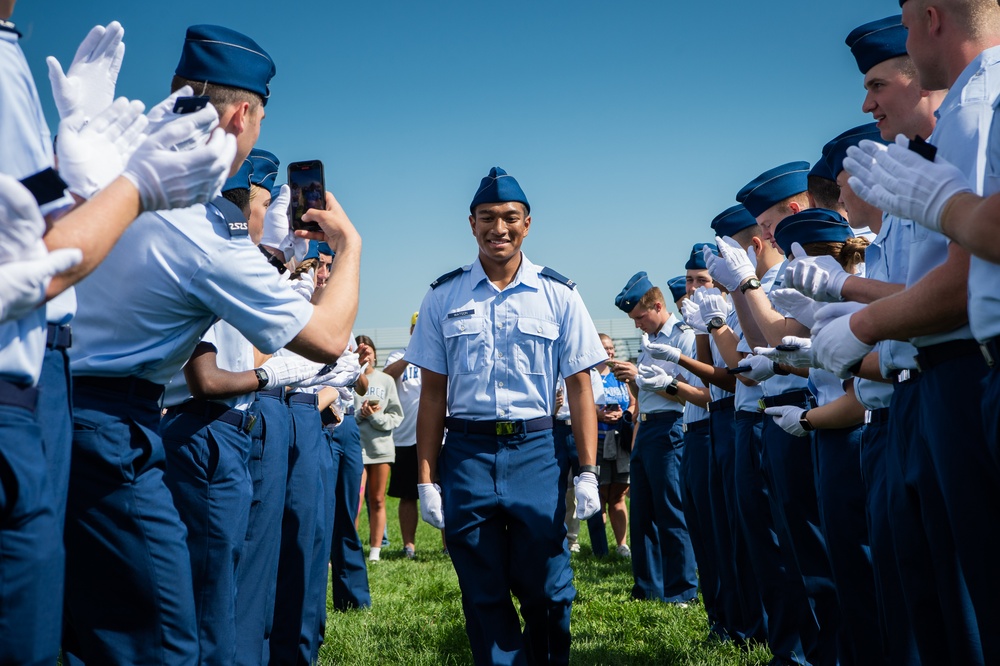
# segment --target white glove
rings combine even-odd
[[[311,299],[315,290],[315,282],[310,275],[306,274],[301,276],[297,279],[289,280],[290,285],[292,289],[307,301],[311,301]]]
[[[784,283],[816,301],[827,302],[841,302],[843,285],[850,276],[836,259],[828,255],[809,257],[799,243],[793,243],[792,250],[794,257],[786,266]]]
[[[354,384],[359,376],[364,372],[368,364],[358,365],[358,354],[348,352],[339,357],[336,364],[326,372],[309,377],[295,384],[296,388],[306,388],[315,386],[346,387]]]
[[[149,122],[146,132],[148,134],[152,134],[160,130],[163,126],[180,118],[187,114],[179,114],[172,112],[176,102],[179,97],[193,96],[193,90],[190,86],[186,85],[180,88],[149,110],[146,115]]]
[[[939,157],[932,162],[909,149],[909,141],[901,134],[896,137],[896,143],[886,148],[872,141],[862,141],[858,147],[849,148],[843,167],[851,174],[849,183],[853,191],[860,197],[882,211],[912,220],[936,232],[941,232],[941,215],[947,201],[960,192],[973,192],[965,175],[956,167]]]
[[[732,273],[724,259],[712,252],[708,246],[703,246],[702,251],[706,266],[714,282],[724,285],[730,291],[735,290],[739,285],[739,281],[736,276]]]
[[[784,336],[781,342],[782,346],[797,347],[796,351],[783,351],[769,347],[756,347],[753,354],[768,358],[775,362],[800,368],[813,367],[812,339],[792,336]]]
[[[112,104],[117,80],[126,48],[123,42],[124,30],[120,23],[114,21],[106,27],[98,25],[92,28],[77,50],[68,72],[64,74],[61,64],[55,57],[50,56],[46,59],[54,100],[61,119],[79,115],[83,118],[84,123],[97,117],[99,113]]]
[[[824,311],[835,306],[828,306],[818,312],[818,323],[824,323],[820,331],[813,329],[813,353],[816,364],[843,379],[851,375],[850,368],[862,360],[875,347],[859,340],[850,327],[851,315],[847,314],[831,320],[823,318]]]
[[[280,187],[278,195],[272,200],[264,216],[263,231],[260,243],[277,250],[281,249],[282,244],[290,233],[287,211],[290,198],[290,187],[285,184]]]
[[[806,437],[808,433],[800,422],[807,410],[794,406],[788,405],[784,406],[769,407],[764,410],[764,413],[773,417],[775,423],[789,434],[796,437]]]
[[[696,334],[703,335],[708,335],[706,323],[702,317],[700,307],[689,298],[681,302],[681,312],[685,322],[694,330]]]
[[[63,119],[59,126],[58,158],[59,174],[67,184],[70,191],[85,199],[89,199],[121,175],[128,161],[138,148],[147,138],[144,131],[149,121],[142,114],[145,105],[139,101],[130,101],[122,96],[88,122],[81,112]]]
[[[438,484],[417,484],[420,504],[421,516],[425,522],[438,529],[445,529],[444,518],[442,507],[442,500],[441,489]]]
[[[851,315],[865,307],[865,304],[853,302],[846,302],[844,303],[830,304],[823,307],[816,311],[816,322],[811,329],[811,333],[813,338],[829,323],[836,319],[846,315]]]
[[[130,159],[123,174],[139,189],[143,210],[150,211],[187,207],[196,203],[208,201],[219,192],[229,173],[236,155],[237,146],[235,137],[221,130],[213,132],[206,143],[199,143],[184,151],[172,150],[179,144],[201,135],[208,128],[218,124],[218,116],[213,106],[209,105],[200,111],[183,115],[176,114],[176,119],[163,123],[159,129],[151,133]]]
[[[743,376],[756,382],[763,382],[775,375],[773,360],[763,356],[750,355],[744,358],[739,365],[744,366],[749,366],[751,370],[742,374]]]
[[[746,253],[749,261],[754,270],[756,271],[758,265],[758,261],[754,246],[751,245],[746,248]]]
[[[598,480],[595,474],[591,472],[582,472],[580,475],[574,478],[574,484],[576,500],[576,516],[578,520],[583,521],[588,519],[599,513],[601,509],[601,504],[599,494]]]
[[[324,366],[296,355],[273,356],[262,364],[261,369],[268,375],[268,381],[264,388],[271,389],[291,385],[316,375]]]
[[[721,257],[725,262],[731,275],[735,278],[735,284],[729,291],[735,290],[745,280],[756,277],[756,270],[746,251],[729,236],[722,238],[716,237],[716,241]]]
[[[679,349],[668,344],[651,342],[647,334],[644,333],[641,340],[641,348],[647,352],[654,359],[676,363],[680,360],[681,353]]]
[[[75,248],[65,248],[51,252],[41,258],[0,264],[0,322],[15,321],[22,318],[43,303],[52,277],[79,264],[83,258],[82,252]]]
[[[46,255],[45,247],[41,240],[46,228],[44,219],[32,194],[19,181],[8,175],[0,173],[0,263],[42,258]]]
[[[636,380],[637,385],[641,389],[649,391],[661,391],[666,389],[673,381],[674,377],[661,367],[653,365],[640,364],[637,369],[638,373]]]
[[[712,319],[716,317],[726,319],[731,312],[733,306],[727,297],[723,295],[719,289],[715,288],[699,287],[693,294],[692,298],[698,306],[703,320],[706,324]]]
[[[794,289],[774,289],[769,294],[769,298],[777,310],[785,312],[797,321],[808,328],[812,328],[815,323],[815,312],[825,305],[813,299]]]

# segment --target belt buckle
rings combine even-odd
[[[257,419],[257,415],[249,415],[248,421],[243,430],[247,435],[251,432],[254,425]]]
[[[897,377],[897,382],[902,383],[908,381],[911,377],[911,370],[907,369],[903,369],[898,372]]]
[[[763,412],[767,408],[765,402],[763,398],[759,398],[761,399],[758,399],[758,403],[759,411]]]
[[[986,363],[989,368],[993,368],[996,364],[996,360],[991,352],[989,344],[979,344],[980,350]]]
[[[872,410],[865,410],[864,417],[864,421],[863,421],[865,425],[870,425],[872,420]]]
[[[647,414],[643,413],[641,414],[640,415],[640,422],[645,422],[647,419]]]
[[[516,434],[517,427],[517,423],[513,421],[495,421],[495,434],[498,436],[512,436]]]

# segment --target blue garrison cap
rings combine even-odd
[[[863,140],[869,140],[884,144],[888,143],[882,137],[876,123],[870,123],[854,128],[843,133],[834,139],[828,144],[829,148],[826,157],[828,168],[834,179],[843,171],[843,162],[849,147],[858,145]]]
[[[180,59],[174,74],[193,81],[203,81],[218,85],[247,90],[262,95],[265,106],[269,95],[269,82],[276,72],[275,64],[265,50],[247,36],[225,27],[213,25],[196,25],[188,28]]]
[[[303,261],[310,259],[319,259],[319,247],[320,243],[316,241],[309,241],[308,248],[307,252],[303,258]]]
[[[615,299],[615,305],[625,313],[630,313],[634,308],[645,293],[654,287],[649,280],[646,272],[640,271],[631,277],[628,281],[625,286]]]
[[[797,161],[784,164],[764,172],[751,181],[738,192],[736,199],[756,218],[776,204],[794,195],[807,191],[810,166],[808,162]]]
[[[716,245],[709,243],[696,243],[693,247],[689,259],[685,265],[685,270],[705,270],[707,267],[704,258],[702,248],[706,246],[714,253],[718,254],[718,249]]]
[[[515,201],[523,203],[530,214],[530,206],[525,195],[515,178],[509,175],[501,167],[493,167],[490,171],[489,175],[483,178],[470,206],[470,212],[474,213],[476,206],[486,203],[495,203]]]
[[[686,294],[686,276],[677,276],[669,280],[667,284],[675,303],[683,298]]]
[[[317,247],[317,252],[320,254],[331,255],[335,254],[330,247],[327,242],[318,242]]]
[[[792,245],[797,242],[803,245],[816,242],[844,242],[854,235],[846,219],[834,211],[820,208],[814,208],[805,210],[785,218],[775,227],[774,238],[779,247],[783,249],[786,256],[790,255]]]
[[[738,204],[727,209],[714,218],[711,224],[711,228],[715,231],[716,235],[721,237],[732,236],[745,229],[757,225],[755,217],[750,214],[742,204]]]
[[[250,189],[252,165],[249,159],[245,159],[237,173],[225,181],[222,190],[224,192],[237,189]]]
[[[278,158],[272,153],[261,149],[253,148],[249,154],[248,161],[252,163],[252,172],[250,176],[251,183],[269,190],[273,189],[276,179],[280,162]]]
[[[907,55],[906,47],[907,31],[901,23],[901,15],[895,15],[864,24],[854,29],[848,36],[845,41],[855,58],[861,74],[865,74],[874,66],[892,58]]]
[[[817,177],[832,181],[836,180],[835,174],[831,172],[830,165],[828,159],[829,153],[836,140],[836,139],[826,142],[821,151],[821,156],[813,166],[808,175],[810,177]]]

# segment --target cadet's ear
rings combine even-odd
[[[225,111],[220,118],[220,126],[229,133],[238,136],[246,129],[249,121],[250,106],[249,102],[244,101],[231,104]]]
[[[797,214],[803,210],[802,206],[796,201],[792,201],[788,203],[791,214]]]
[[[474,236],[475,234],[475,219],[474,215],[469,215],[470,228],[472,232]]]

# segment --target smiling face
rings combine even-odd
[[[911,138],[917,134],[928,135],[933,125],[933,113],[932,102],[922,90],[911,61],[905,55],[879,63],[874,66],[865,74],[864,85],[867,92],[862,107],[863,112],[871,114],[884,140],[892,142],[899,133]]]
[[[523,240],[529,233],[531,218],[523,204],[519,202],[503,202],[490,204],[480,204],[469,218],[471,228],[479,246],[479,254],[482,262],[497,265],[505,265],[512,260],[517,260]]]

